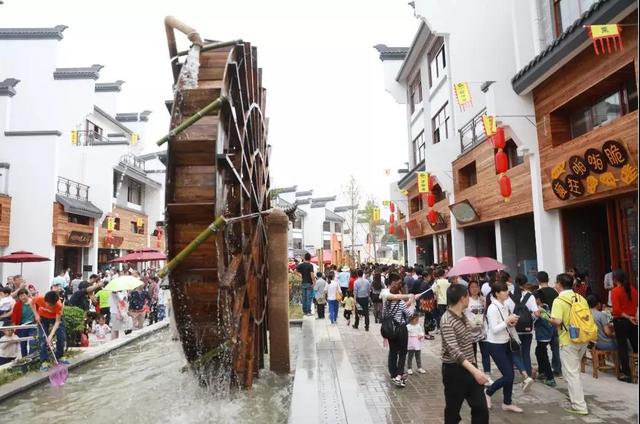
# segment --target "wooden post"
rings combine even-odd
[[[274,209],[267,218],[267,232],[268,238],[267,242],[268,272],[269,283],[268,290],[268,316],[270,357],[270,370],[276,373],[285,374],[290,373],[289,340],[289,293],[288,270],[288,217],[281,209]]]

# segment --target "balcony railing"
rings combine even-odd
[[[57,193],[63,196],[80,200],[88,201],[89,195],[89,186],[78,182],[67,179],[63,177],[58,177],[57,188]]]
[[[106,144],[115,143],[99,133],[94,131],[88,130],[80,131],[80,129],[77,133],[77,141],[76,145],[81,146],[102,145]]]
[[[124,165],[137,168],[144,171],[145,167],[145,163],[144,161],[137,158],[133,155],[131,154],[127,154],[120,157],[120,163],[124,164]]]
[[[485,140],[486,140],[486,135],[485,135],[482,121],[482,117],[486,112],[486,108],[484,108],[476,115],[459,130],[461,146],[461,153],[463,153]]]

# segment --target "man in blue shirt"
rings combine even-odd
[[[342,272],[338,273],[337,278],[343,295],[343,299],[346,296],[348,289],[350,273],[349,267],[341,267],[341,271]]]
[[[365,277],[362,268],[357,271],[358,278],[354,285],[354,296],[356,300],[356,308],[358,309],[355,318],[355,323],[353,328],[357,329],[359,325],[359,316],[361,312],[364,316],[365,322],[365,331],[369,331],[369,298],[371,290],[370,282]]]
[[[304,255],[304,261],[296,267],[297,273],[300,273],[302,280],[301,284],[302,290],[302,307],[304,315],[311,315],[311,309],[313,294],[313,287],[315,280],[314,270],[313,266],[310,262],[311,256],[309,252]]]

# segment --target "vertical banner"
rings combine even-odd
[[[428,193],[430,188],[429,181],[429,174],[426,172],[417,172],[417,176],[418,192],[421,193]]]
[[[138,142],[139,137],[137,133],[132,133],[131,136],[131,143],[132,145],[136,145]]]
[[[596,55],[600,54],[598,47],[598,43],[603,54],[605,53],[605,41],[608,54],[611,53],[613,46],[613,51],[623,50],[623,48],[619,25],[613,24],[608,25],[593,25],[587,26],[589,34],[593,44]]]
[[[71,141],[73,145],[77,145],[78,143],[78,130],[74,130],[76,129],[72,130],[71,131]]]
[[[378,222],[380,219],[380,209],[378,208],[374,208],[373,210],[372,217],[374,222]]]
[[[454,84],[454,89],[457,101],[459,105],[461,110],[464,111],[467,106],[472,106],[472,100],[468,83],[466,82],[460,82]]]
[[[497,129],[497,121],[496,116],[490,115],[485,115],[482,115],[482,120],[485,134],[488,138],[492,136],[496,133]]]

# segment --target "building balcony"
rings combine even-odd
[[[459,131],[461,147],[460,152],[463,154],[478,144],[486,140],[486,138],[482,121],[482,117],[486,112],[486,108],[484,108],[462,127]]]
[[[89,186],[63,177],[58,177],[57,188],[57,194],[61,195],[68,198],[75,199],[83,201],[88,201],[89,197]]]
[[[128,145],[129,143],[127,139],[117,139],[119,140],[110,139],[95,131],[89,130],[80,130],[75,132],[77,133],[75,141],[72,134],[72,140],[74,140],[74,144],[78,146],[97,146],[120,145]]]
[[[127,154],[120,157],[120,164],[126,166],[136,168],[136,169],[144,172],[145,168],[145,161],[137,158],[137,157],[131,154]]]

